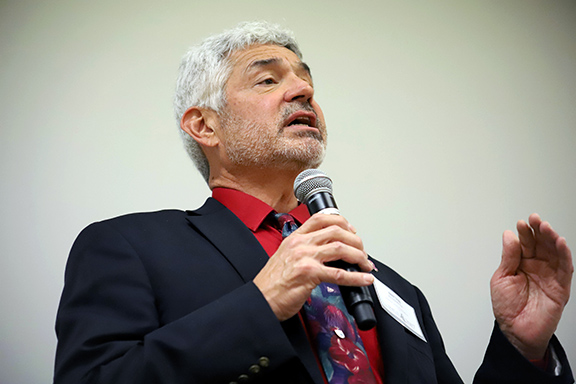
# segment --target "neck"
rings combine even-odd
[[[285,213],[291,211],[299,204],[293,193],[293,182],[300,171],[277,170],[279,169],[259,169],[255,171],[245,172],[234,172],[234,174],[223,172],[217,175],[211,175],[209,184],[211,189],[221,187],[233,189],[241,191],[257,198],[271,206],[276,211],[280,213]]]

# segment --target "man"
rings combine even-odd
[[[188,151],[214,193],[200,209],[186,212],[174,210],[129,215],[93,224],[81,232],[71,252],[56,327],[59,339],[55,375],[55,383],[218,383],[239,382],[290,383],[356,382],[361,383],[462,383],[449,359],[425,298],[420,291],[383,264],[368,258],[354,229],[342,216],[318,214],[309,218],[305,206],[299,206],[292,191],[293,181],[302,170],[317,167],[323,159],[327,134],[322,112],[315,100],[311,73],[290,33],[265,23],[248,23],[208,39],[185,55],[180,71],[175,107]],[[574,381],[562,347],[553,335],[569,295],[573,267],[566,241],[535,214],[527,222],[518,222],[519,239],[510,231],[504,233],[502,262],[491,282],[496,323],[485,358],[476,376],[476,383],[570,383]],[[375,278],[400,296],[398,300],[413,309],[423,337],[419,338],[376,305],[377,328],[359,333],[353,323],[331,329],[340,349],[330,345],[323,351],[307,311],[319,286],[338,299],[337,286],[369,286],[373,296]],[[291,213],[300,227],[283,240],[277,222],[280,213]],[[328,265],[336,259],[359,265],[361,272],[350,272]],[[353,360],[354,366],[336,359],[339,351]],[[361,335],[358,348],[346,342]]]

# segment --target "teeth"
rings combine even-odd
[[[311,125],[310,120],[309,118],[305,117],[299,117],[291,122],[289,125],[309,125],[307,126]]]

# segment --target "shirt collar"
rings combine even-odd
[[[224,205],[238,217],[248,228],[254,232],[260,227],[262,223],[271,212],[275,212],[273,208],[257,198],[240,191],[226,188],[214,188],[212,192],[212,197]],[[310,216],[307,207],[303,204],[299,204],[296,208],[289,212],[299,224],[303,224]]]

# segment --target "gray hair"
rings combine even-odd
[[[209,37],[199,45],[191,47],[182,59],[177,80],[174,101],[174,112],[179,128],[182,116],[188,108],[195,106],[209,108],[220,113],[226,104],[225,87],[232,70],[230,56],[233,52],[244,49],[255,44],[272,44],[284,47],[292,51],[301,59],[302,55],[292,32],[284,29],[277,25],[266,22],[244,22],[235,27],[220,34]],[[207,159],[198,143],[184,131],[180,130],[186,151],[204,178],[208,182],[210,171]]]

